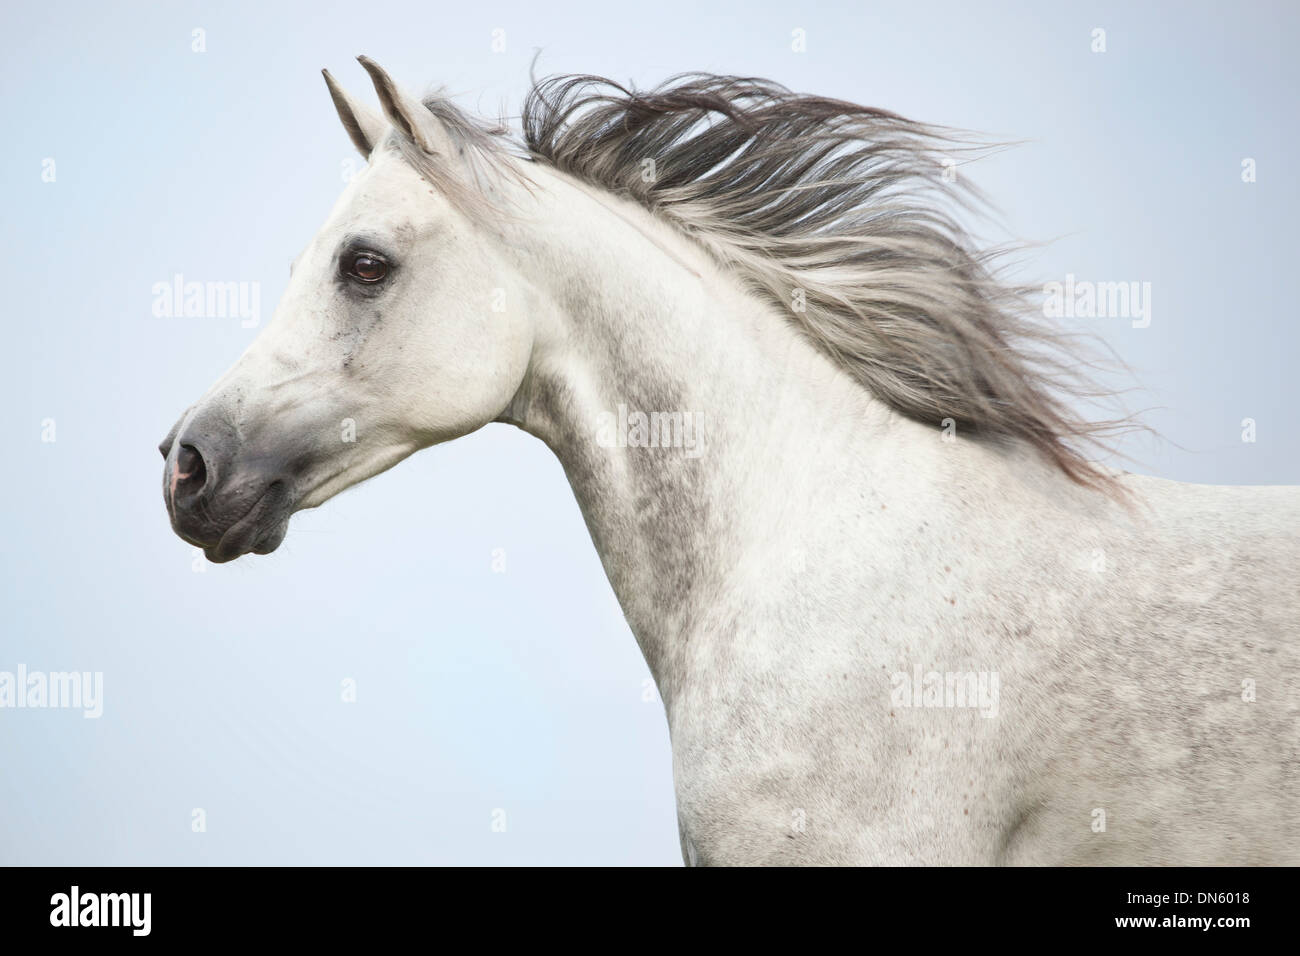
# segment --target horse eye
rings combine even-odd
[[[371,253],[356,253],[345,259],[346,274],[364,283],[375,283],[381,281],[388,273],[388,264],[380,257]]]

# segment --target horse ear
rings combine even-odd
[[[365,106],[354,99],[338,85],[328,70],[321,70],[340,119],[354,144],[363,157],[368,157],[384,133],[386,126],[384,120]]]
[[[365,56],[359,56],[358,60],[370,75],[384,111],[390,122],[426,152],[436,154],[448,152],[446,133],[435,116],[418,100],[401,90],[387,73],[376,62]]]

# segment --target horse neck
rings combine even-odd
[[[749,294],[695,245],[633,204],[594,193],[551,172],[536,196],[537,215],[511,246],[531,287],[530,309],[536,317],[535,345],[526,378],[503,418],[542,439],[562,462],[615,592],[666,700],[682,661],[680,640],[703,625],[733,581],[738,562],[787,562],[802,529],[790,526],[790,501],[809,501],[827,493],[822,482],[868,483],[889,464],[880,440],[869,462],[856,451],[898,425],[893,417],[802,337],[779,309]],[[637,412],[678,414],[696,427],[694,449],[689,429],[676,447],[640,447],[634,427]]]

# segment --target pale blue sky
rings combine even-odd
[[[72,711],[0,710],[0,864],[279,863],[679,863],[666,724],[658,700],[644,698],[646,670],[606,581],[559,465],[540,443],[502,425],[429,452],[295,520],[279,552],[194,573],[192,551],[169,531],[161,499],[157,440],[257,334],[234,319],[156,319],[150,288],[178,273],[203,281],[260,281],[264,321],[285,286],[288,264],[325,217],[353,155],[318,74],[326,65],[352,90],[373,97],[353,56],[366,52],[413,89],[445,83],[467,108],[518,111],[534,49],[543,48],[539,72],[595,72],[647,85],[684,69],[765,75],[794,87],[1027,142],[973,170],[1018,238],[1047,240],[1025,277],[1152,283],[1151,327],[1114,319],[1076,323],[1104,335],[1150,390],[1131,399],[1171,443],[1129,447],[1151,474],[1225,483],[1300,483],[1294,362],[1300,353],[1292,280],[1297,251],[1297,8],[1292,4],[698,3],[564,3],[41,3],[8,8],[0,69],[6,136],[0,156],[9,371],[0,385],[5,533],[0,669],[103,671],[104,716],[91,721]],[[1258,421],[1258,442],[1239,441],[1244,417]],[[340,702],[342,679],[356,679],[358,702]],[[191,832],[191,809],[207,811],[207,833]],[[1244,157],[1257,160],[1258,182],[1240,181]],[[1107,52],[1089,51],[1095,27],[1106,29]],[[206,53],[191,52],[192,29],[206,30]],[[492,832],[492,809],[506,810],[507,832]],[[492,549],[505,549],[506,573],[492,573]],[[793,29],[806,30],[807,52],[791,51]],[[40,441],[46,418],[56,420],[56,442]],[[55,159],[56,181],[41,181],[45,158]],[[505,30],[505,52],[492,52],[493,30]]]

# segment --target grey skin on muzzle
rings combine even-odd
[[[275,550],[284,538],[290,516],[298,499],[297,481],[308,455],[294,454],[283,440],[275,447],[257,442],[257,435],[243,435],[219,404],[188,410],[158,447],[164,458],[163,493],[172,528],[180,538],[203,549],[208,560],[221,564],[247,553],[267,554]]]

